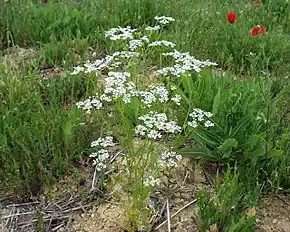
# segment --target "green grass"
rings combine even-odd
[[[248,231],[246,232],[256,231],[255,226],[256,212],[255,207],[258,203],[259,189],[258,187],[254,188],[249,191],[246,190],[239,180],[239,175],[236,170],[232,172],[228,170],[225,175],[223,184],[218,179],[216,182],[215,192],[213,196],[208,192],[204,190],[200,190],[197,194],[197,197],[199,208],[197,219],[197,223],[199,231],[203,232],[215,227],[217,231],[225,231],[229,232],[240,231]]]
[[[89,45],[95,45],[104,51],[109,51],[110,47],[104,37],[104,30],[120,25],[125,26],[139,27],[145,24],[152,24],[155,15],[169,15],[177,19],[175,26],[167,30],[162,35],[169,40],[176,41],[179,49],[192,52],[200,59],[208,59],[216,61],[222,67],[231,69],[237,73],[255,73],[260,74],[262,70],[282,74],[288,73],[289,67],[289,52],[290,46],[288,23],[290,5],[284,1],[279,1],[279,5],[265,2],[262,7],[256,8],[251,1],[246,2],[232,1],[232,3],[220,1],[193,1],[189,0],[171,1],[169,5],[165,0],[156,1],[152,0],[120,1],[66,1],[62,2],[52,1],[44,6],[28,1],[16,1],[10,0],[1,8],[3,20],[1,20],[0,29],[3,35],[2,42],[4,47],[11,46],[15,44],[22,46],[34,46],[44,50],[46,62],[49,58],[53,61],[57,55],[59,60],[65,60],[70,61],[72,56],[72,50],[77,53],[82,53],[83,48]],[[252,38],[251,29],[258,24],[263,24],[267,31],[266,36],[262,38]],[[227,22],[226,15],[229,10],[237,11],[237,20],[234,25]],[[47,53],[47,46],[52,43],[60,45],[54,48],[55,52]],[[69,40],[83,41],[81,46],[77,46]],[[47,61],[48,65],[52,65],[52,61]]]
[[[1,122],[0,126],[1,156],[1,182],[2,187],[11,188],[19,186],[24,192],[36,194],[47,184],[63,175],[74,163],[77,157],[85,150],[82,148],[87,146],[86,131],[85,133],[79,124],[81,120],[79,111],[68,106],[73,104],[75,97],[85,90],[85,87],[81,80],[58,76],[56,79],[46,80],[40,80],[37,74],[31,74],[27,76],[15,75],[11,75],[0,72],[3,77],[2,88],[0,96],[1,102]]]

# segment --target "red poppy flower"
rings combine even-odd
[[[262,25],[257,26],[259,27],[255,27],[253,28],[251,34],[252,32],[252,36],[258,36],[260,32],[263,37],[266,31],[265,27]]]
[[[229,23],[233,24],[234,22],[235,24],[236,18],[236,13],[234,12],[229,12],[227,15],[227,16]]]
[[[263,37],[265,33],[266,31],[266,30],[264,26],[260,24],[259,26],[261,34],[262,34]]]
[[[257,36],[259,32],[259,31],[258,27],[255,27],[253,28],[251,34],[252,32],[252,36]]]
[[[262,6],[258,1],[256,4],[256,7],[261,7]]]

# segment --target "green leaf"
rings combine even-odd
[[[219,159],[219,157],[218,157],[208,150],[207,149],[197,148],[185,148],[178,152],[180,153],[178,154],[182,154],[181,155],[186,157],[200,159],[200,158],[209,160],[214,161],[220,160]]]
[[[251,121],[250,119],[251,118],[247,116],[245,117],[239,121],[238,126],[233,129],[233,133],[230,133],[229,136],[232,137],[236,136],[239,132],[249,125]]]
[[[275,158],[279,158],[283,157],[284,153],[282,150],[281,150],[274,149],[270,150],[268,154],[270,156],[268,157]]]
[[[218,111],[220,100],[220,89],[219,89],[217,94],[215,95],[213,104],[212,108],[212,112],[215,116],[218,112]]]
[[[227,66],[231,66],[231,65],[233,61],[233,57],[231,53],[230,55],[226,61],[225,62],[226,67]]]
[[[236,139],[232,138],[230,138],[226,140],[218,147],[218,150],[217,150],[219,154],[222,154],[232,152],[232,149],[237,147],[238,143]]]
[[[200,144],[204,146],[209,146],[213,147],[217,145],[217,142],[213,140],[212,140],[203,132],[198,130],[194,130],[192,133],[192,138],[198,142]]]
[[[248,158],[253,159],[253,158],[265,156],[266,152],[266,151],[265,147],[263,143],[260,138],[260,140],[258,140],[254,149],[250,152],[246,152],[245,154]]]

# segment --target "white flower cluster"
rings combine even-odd
[[[162,16],[158,17],[160,16],[156,16],[155,19],[156,20],[161,24],[165,25],[171,23],[169,22],[174,22],[175,20],[175,19],[171,17]]]
[[[107,168],[107,164],[110,157],[108,150],[107,150],[103,148],[115,146],[115,143],[113,143],[113,137],[109,136],[108,136],[104,138],[99,138],[98,140],[94,141],[91,143],[91,147],[100,147],[101,149],[96,152],[92,153],[89,157],[94,158],[93,165],[94,166],[95,166],[97,171],[101,171]]]
[[[156,187],[154,186],[159,185],[161,184],[161,180],[157,178],[157,179],[150,175],[151,176],[146,177],[143,183],[146,187]]]
[[[94,62],[87,61],[84,65],[84,67],[79,67],[81,66],[74,67],[74,71],[70,74],[72,75],[76,75],[80,73],[80,72],[89,73],[100,71],[104,70],[104,69],[112,67],[120,67],[118,66],[122,63],[118,61],[121,59],[129,60],[133,57],[138,57],[139,55],[139,53],[131,51],[122,51],[120,52],[116,52],[111,55],[108,55],[102,59],[94,61]]]
[[[92,63],[89,62],[91,61],[87,61],[84,65],[84,67],[87,69],[83,72],[88,73],[94,72],[106,69],[112,62],[114,58],[114,56],[106,56],[106,57],[100,60],[97,60]]]
[[[163,40],[159,41],[155,41],[149,44],[149,47],[164,46],[174,48],[176,45],[173,43],[169,41]]]
[[[100,109],[103,107],[104,102],[111,102],[113,99],[122,98],[123,102],[127,104],[131,102],[131,98],[134,97],[140,98],[141,102],[143,102],[146,107],[151,108],[152,104],[157,102],[164,103],[168,102],[170,100],[174,102],[178,105],[180,105],[181,96],[177,94],[169,100],[169,93],[164,85],[151,86],[149,90],[137,90],[136,85],[134,82],[128,80],[131,76],[131,74],[127,72],[109,72],[107,77],[105,79],[105,86],[104,93],[98,98],[88,99],[84,101],[77,102],[77,107],[87,111],[89,114],[93,108]]]
[[[141,116],[137,119],[142,120],[144,125],[138,125],[135,127],[135,131],[137,135],[143,136],[147,135],[148,138],[153,139],[157,139],[162,137],[162,133],[176,133],[181,131],[181,127],[178,126],[176,122],[172,121],[168,122],[168,119],[166,113],[162,113],[158,114],[157,112],[150,111],[149,114]]]
[[[160,155],[160,161],[159,159],[158,163],[161,168],[166,168],[166,169],[170,168],[177,167],[177,162],[181,160],[182,158],[182,156],[177,154],[176,152],[168,151],[164,152]]]
[[[161,55],[166,56],[170,56],[174,58],[175,60],[175,65],[172,67],[167,67],[156,71],[157,75],[168,75],[169,73],[175,76],[179,77],[179,76],[187,71],[193,70],[197,72],[200,72],[203,67],[210,66],[215,66],[218,64],[208,61],[201,61],[191,56],[188,52],[186,53],[182,53],[176,50],[173,51],[175,52],[164,53]]]
[[[91,143],[91,147],[99,147],[97,146],[104,147],[111,147],[115,146],[115,143],[113,142],[113,138],[112,136],[108,136],[104,138],[99,138],[96,140],[92,142]]]
[[[117,98],[125,95],[126,93],[126,87],[125,87],[127,79],[128,78],[132,75],[131,74],[127,72],[110,72],[109,71],[108,76],[105,80],[106,81],[104,95],[106,96],[110,95],[114,98]]]
[[[77,66],[72,68],[75,70],[71,73],[71,75],[75,75],[79,74],[79,73],[84,71],[84,67]]]
[[[145,41],[146,42],[147,42],[148,44],[149,40],[147,36],[144,36],[139,39],[133,39],[129,41],[129,48],[131,51],[135,51],[138,47],[143,47]]]
[[[101,171],[107,168],[107,163],[110,156],[107,150],[103,149],[102,149],[97,152],[91,154],[90,157],[92,158],[96,158],[93,161],[93,166],[96,166],[96,170],[99,171]]]
[[[122,51],[120,52],[115,52],[112,56],[117,60],[119,60],[119,58],[127,59],[131,59],[133,57],[138,57],[140,54],[138,52],[126,51]]]
[[[127,78],[131,76],[130,73],[126,72],[109,72],[108,75],[105,80],[105,88],[104,92],[99,98],[99,99],[94,98],[93,100],[89,99],[77,103],[77,107],[87,111],[87,113],[90,113],[91,109],[94,108],[101,109],[103,105],[102,101],[108,102],[112,102],[113,98],[123,97],[124,102],[126,103],[130,102],[130,99],[131,95],[129,96],[126,95],[127,91],[126,86],[129,83],[126,83]]]
[[[104,92],[105,93],[100,96],[100,100],[103,101],[109,102],[113,100],[121,97],[124,103],[126,103],[126,104],[131,102],[131,98],[135,96],[138,96],[138,91],[136,90],[136,86],[134,82],[126,80],[132,75],[130,73],[126,72],[109,72],[107,77],[105,79],[105,88]]]
[[[152,103],[157,102],[155,101],[159,100],[159,102],[164,103],[168,101],[169,100],[168,95],[169,94],[167,88],[166,90],[165,86],[161,85],[162,86],[152,86],[150,90],[148,91],[140,91],[138,92],[138,96],[144,97],[143,98],[141,101],[149,108],[152,106]]]
[[[161,29],[162,28],[158,25],[157,25],[153,27],[149,26],[144,29],[147,31],[157,31]]]
[[[176,64],[172,67],[166,67],[156,71],[157,76],[163,75],[165,76],[171,74],[174,76],[178,77],[182,76],[180,75],[184,73],[189,70],[185,68],[187,67],[182,66],[178,64]]]
[[[119,40],[134,39],[134,35],[133,34],[138,30],[136,29],[131,29],[130,25],[125,28],[123,28],[119,26],[118,28],[113,28],[108,31],[105,32],[105,37],[109,37],[110,40]]]
[[[138,47],[142,47],[143,45],[143,41],[139,39],[132,39],[134,40],[130,40],[129,43],[129,48],[131,51],[135,51]]]
[[[214,125],[214,123],[209,120],[207,120],[213,116],[213,114],[212,113],[204,111],[200,109],[196,108],[194,108],[192,112],[188,115],[192,118],[191,121],[188,122],[188,125],[194,128],[196,128],[198,126],[198,122],[203,122],[205,127],[213,127]]]
[[[89,114],[90,114],[92,108],[93,109],[98,109],[98,110],[102,108],[103,106],[102,102],[99,100],[95,98],[90,98],[83,101],[77,102],[76,104],[78,108],[84,110]]]

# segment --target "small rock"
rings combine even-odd
[[[277,219],[274,219],[273,222],[273,224],[276,224],[277,223]]]

